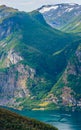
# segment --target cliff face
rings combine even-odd
[[[26,65],[25,67],[23,64],[18,64],[13,67],[8,68],[3,71],[0,71],[0,105],[12,105],[10,106],[16,105],[20,105],[16,103],[16,99],[19,98],[25,98],[30,96],[30,93],[28,88],[27,87],[27,80],[30,79],[34,79],[35,75],[35,70]]]
[[[63,83],[67,86],[71,88],[71,92],[69,93],[73,96],[71,97],[75,99],[73,100],[72,101],[73,105],[76,106],[80,106],[81,108],[81,83],[80,85],[81,79],[81,46],[80,44],[76,51],[74,55],[75,56],[72,56],[71,60],[70,60],[66,69],[64,73],[63,79]]]
[[[46,100],[51,103],[55,103],[57,106],[57,103],[60,108],[65,108],[67,110],[69,109],[74,111],[75,110],[80,110],[81,108],[81,44],[80,44],[74,54],[71,55],[73,56],[71,56],[69,61],[68,62],[67,66],[64,72],[57,82],[52,89],[51,94],[50,96],[50,93]],[[51,102],[50,100],[51,98]]]

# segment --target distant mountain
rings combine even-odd
[[[19,115],[15,113],[5,109],[1,108],[0,109],[0,130],[15,130],[13,129],[18,130],[56,130],[58,129],[54,127],[47,124],[41,123],[43,122],[35,121],[37,120],[27,118]]]
[[[20,12],[18,10],[4,6],[0,6],[0,17],[1,15],[0,22],[0,105],[4,106],[13,107],[17,109],[29,109],[36,110],[53,109],[57,109],[62,107],[63,105],[67,110],[67,106],[68,107],[72,108],[75,104],[74,103],[75,100],[77,106],[80,101],[80,95],[77,102],[77,98],[80,90],[80,85],[78,87],[76,92],[72,85],[73,84],[69,85],[63,83],[62,77],[64,77],[65,71],[71,61],[76,55],[76,53],[78,57],[80,55],[80,51],[81,37],[80,35],[65,33],[53,28],[47,24],[42,15],[42,14],[37,11],[34,11],[30,13]],[[73,90],[69,92],[69,99],[67,102],[63,100],[65,93],[64,94],[65,90],[66,87],[71,89]],[[80,58],[78,62],[76,59],[77,64],[76,65],[75,70],[76,72],[79,64],[80,67],[80,60]],[[77,82],[80,84],[80,80],[77,79]],[[72,101],[71,105],[67,105],[71,102],[69,101]],[[61,89],[59,89],[59,88],[62,83]],[[80,74],[79,73],[78,78],[80,78]],[[74,96],[74,92],[75,94],[77,96]],[[71,83],[72,79],[69,83]],[[79,71],[80,68],[78,70]]]
[[[42,7],[38,9],[41,14],[43,14],[44,17],[47,23],[53,27],[57,29],[60,29],[60,31],[63,27],[65,32],[65,25],[67,29],[66,28],[66,32],[67,30],[69,31],[72,30],[70,31],[74,30],[75,26],[78,27],[81,22],[80,20],[81,18],[81,9],[81,5],[75,4],[70,4],[66,3],[68,4],[62,4],[52,5],[42,6]],[[75,22],[74,20],[77,19],[77,21],[78,22],[74,25],[75,24],[71,25],[73,21],[74,24]],[[70,26],[72,28],[69,30]],[[80,19],[78,19],[76,18],[80,18]],[[68,25],[69,27],[66,26]],[[77,29],[76,31],[78,31]]]

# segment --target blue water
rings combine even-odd
[[[57,111],[19,111],[15,110],[16,112],[22,115],[29,117],[34,118],[43,122],[48,123],[55,126],[60,130],[81,130],[81,112],[74,112],[70,113]]]

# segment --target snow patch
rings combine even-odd
[[[45,7],[43,8],[38,12],[42,13],[47,12],[53,9],[54,10],[55,10],[59,7],[57,6],[52,6],[50,7]]]
[[[65,13],[66,12],[70,12],[75,8],[70,8],[66,9]]]
[[[77,5],[75,3],[71,3],[68,5],[73,5],[71,6]]]

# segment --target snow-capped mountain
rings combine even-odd
[[[47,23],[51,25],[53,27],[59,29],[66,25],[67,24],[73,19],[77,16],[80,16],[81,18],[81,5],[80,5],[73,3],[71,4],[63,4],[49,5],[43,6],[37,10],[41,13],[42,13]]]

